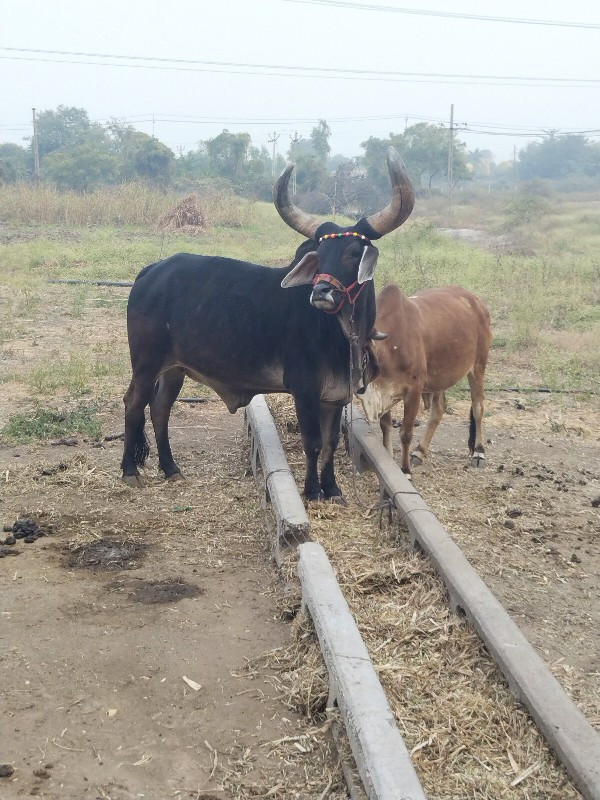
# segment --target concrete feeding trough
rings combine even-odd
[[[600,736],[553,676],[550,670],[466,558],[423,499],[417,490],[383,446],[378,426],[372,428],[359,410],[354,406],[347,415],[346,436],[352,458],[360,471],[370,468],[378,475],[382,496],[389,499],[407,525],[413,545],[427,553],[447,588],[452,609],[467,617],[504,674],[513,693],[527,708],[538,727],[560,759],[574,782],[587,800],[600,800]]]
[[[251,465],[263,507],[272,511],[275,521],[275,532],[274,553],[278,565],[289,550],[310,539],[310,523],[279,439],[273,419],[263,395],[254,398],[245,411],[246,433],[249,441]]]
[[[366,647],[338,584],[331,564],[322,546],[310,541],[310,524],[284,453],[270,412],[263,396],[257,396],[247,408],[245,418],[252,468],[264,507],[272,510],[276,520],[275,554],[278,561],[294,546],[298,545],[298,572],[302,587],[303,606],[311,616],[329,675],[329,707],[338,706],[362,782],[369,800],[425,800],[425,796]]]
[[[307,543],[300,546],[298,571],[302,585],[303,605],[311,615],[329,675],[329,707],[339,707],[357,767],[367,795],[372,800],[425,800],[425,795],[418,779],[405,744],[397,728],[394,717],[365,645],[339,586],[330,562],[322,546],[317,543]]]

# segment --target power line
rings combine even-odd
[[[200,61],[108,54],[81,53],[74,51],[47,51],[22,48],[0,47],[2,51],[44,53],[50,55],[73,55],[81,60],[1,55],[0,59],[63,64],[73,64],[136,69],[147,69],[169,71],[202,72],[237,75],[249,75],[306,78],[325,80],[360,80],[380,82],[410,82],[419,83],[476,85],[525,86],[564,88],[597,88],[600,84],[600,78],[565,78],[510,75],[473,75],[456,73],[439,73],[369,70],[289,65],[274,65],[227,62]],[[131,64],[100,62],[81,59],[85,57],[142,61],[160,61],[161,65],[135,63]],[[202,67],[176,66],[166,66],[162,63],[202,64],[207,65]],[[290,70],[290,72],[281,72],[277,70]]]
[[[344,0],[284,0],[284,2],[293,2],[301,4],[308,4],[357,10],[375,11],[423,16],[438,17],[491,22],[498,22],[514,24],[537,25],[591,29],[600,29],[600,23],[584,23],[543,19],[533,19],[510,17],[499,17],[451,12],[384,6],[364,3],[348,2]]]
[[[104,125],[113,121],[131,124],[150,124],[155,123],[196,125],[211,124],[278,127],[284,133],[291,132],[286,126],[302,124],[313,124],[318,121],[317,117],[293,118],[255,118],[208,116],[197,117],[188,115],[172,115],[148,112],[140,114],[113,116],[91,120]],[[455,129],[457,133],[479,134],[492,136],[523,137],[539,138],[545,135],[545,125],[530,126],[472,121],[474,122],[455,122]],[[347,117],[329,117],[329,121],[334,123],[376,122],[400,120],[404,121],[427,122],[445,126],[448,119],[404,112],[392,115],[353,116]],[[600,134],[600,129],[581,129],[557,125],[557,136],[582,135],[596,136]],[[0,124],[0,131],[29,131],[31,124],[16,122]]]

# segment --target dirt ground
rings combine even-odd
[[[76,446],[24,445],[0,448],[3,523],[31,517],[50,534],[27,544],[20,538],[0,562],[2,593],[2,742],[0,762],[14,766],[14,773],[0,782],[2,800],[32,796],[78,800],[82,798],[158,798],[319,797],[345,797],[336,760],[330,752],[327,730],[318,730],[284,703],[275,689],[277,673],[252,665],[261,654],[285,644],[290,625],[281,619],[275,570],[271,567],[269,539],[244,457],[241,414],[232,419],[222,404],[213,401],[200,407],[177,405],[173,422],[173,441],[188,482],[165,484],[150,461],[148,487],[140,493],[117,481],[122,442],[85,443],[79,436]],[[119,415],[103,420],[106,433],[122,430]]]
[[[341,798],[346,796],[326,728],[297,715],[275,690],[281,675],[255,661],[263,652],[284,646],[291,629],[280,617],[277,576],[271,566],[268,537],[244,456],[241,415],[232,418],[218,401],[197,406],[176,405],[172,428],[173,445],[188,481],[184,484],[163,483],[152,456],[147,489],[139,493],[118,482],[121,441],[78,441],[72,446],[43,443],[0,445],[0,518],[4,525],[29,517],[50,533],[27,544],[21,538],[0,561],[2,648],[0,655],[3,720],[0,763],[14,766],[14,774],[0,779],[0,798],[40,797],[54,800],[156,798]],[[518,395],[499,393],[488,397],[485,425],[488,464],[484,470],[467,469],[467,400],[456,400],[433,440],[431,456],[413,477],[427,501],[593,723],[600,725],[600,510],[591,503],[600,496],[600,422],[595,405],[568,395]],[[44,310],[18,320],[23,330],[12,340],[3,364],[9,369],[69,361],[74,344],[84,342],[105,358],[125,348],[122,320],[110,307],[88,306],[80,317],[64,315],[72,296],[61,289],[47,290]],[[126,382],[114,376],[95,389],[103,436],[123,430],[119,401]],[[14,380],[5,382],[0,400],[0,424],[31,405],[31,388]],[[39,397],[55,407],[72,401],[59,393]],[[97,291],[93,297],[111,298],[110,290]],[[344,455],[340,455],[341,470],[350,470]]]

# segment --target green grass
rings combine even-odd
[[[436,228],[448,225],[446,198],[418,199],[415,213],[402,228],[376,242],[380,252],[375,281],[378,289],[393,281],[408,294],[444,284],[459,284],[481,296],[490,308],[494,333],[490,371],[500,367],[509,382],[511,369],[521,382],[526,374],[531,384],[577,389],[597,386],[600,365],[600,203],[553,195],[538,203],[510,194],[502,196],[468,191],[456,195],[450,224],[455,227],[476,227],[495,235],[504,232],[512,243],[506,248],[488,250],[446,237]],[[220,255],[271,265],[289,264],[302,238],[283,223],[273,206],[265,203],[243,204],[241,217],[228,198],[214,198],[213,225],[204,235],[158,234],[150,221],[135,225],[125,222],[91,226],[39,223],[25,227],[12,217],[15,228],[7,238],[0,267],[0,292],[5,314],[0,322],[0,343],[7,353],[18,351],[12,342],[33,330],[35,343],[44,348],[47,314],[79,324],[87,321],[90,309],[98,309],[124,324],[128,289],[81,286],[47,287],[47,278],[69,278],[130,280],[147,264],[180,251]],[[75,340],[66,354],[50,353],[44,364],[30,368],[20,367],[13,357],[3,380],[19,378],[35,393],[47,395],[65,391],[80,395],[96,391],[106,378],[127,379],[128,365],[125,353],[98,353]],[[175,198],[153,198],[145,194],[137,200],[126,196],[138,208],[156,210]],[[5,220],[10,197],[0,200],[0,219]],[[63,202],[55,195],[45,200],[49,204]],[[72,210],[77,198],[69,197]]]
[[[99,379],[116,378],[122,377],[124,381],[128,374],[129,366],[125,354],[118,352],[113,353],[111,344],[102,346],[103,352],[86,351],[78,350],[70,354],[65,360],[56,350],[49,353],[43,365],[35,367],[21,377],[36,394],[50,395],[62,390],[76,396],[91,394]]]
[[[101,434],[101,428],[94,409],[82,406],[75,410],[64,412],[46,409],[40,407],[27,414],[16,414],[10,417],[7,423],[0,431],[0,438],[13,443],[26,442],[36,439],[43,439],[60,437],[75,434],[96,438]]]

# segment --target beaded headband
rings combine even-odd
[[[323,241],[327,239],[339,238],[346,237],[355,237],[370,243],[370,240],[365,236],[356,232],[346,231],[347,232],[335,233],[327,234],[319,238],[319,244]]]

